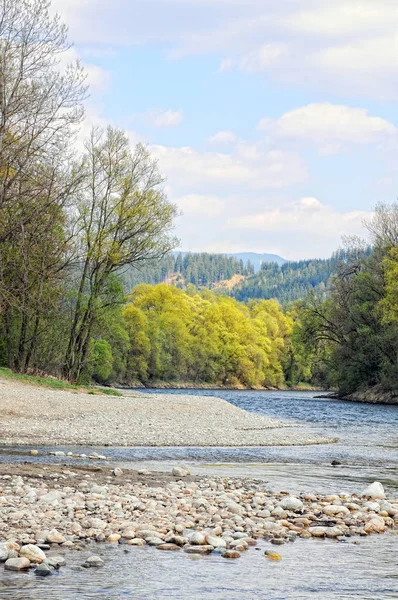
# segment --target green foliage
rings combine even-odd
[[[207,290],[187,293],[182,290],[162,284],[155,286],[142,284],[136,287],[124,312],[131,343],[127,371],[130,376],[148,381],[155,380],[173,381],[180,380],[197,383],[231,384],[237,382],[248,387],[269,386],[280,386],[284,384],[282,358],[291,330],[291,320],[284,315],[275,301],[254,302],[246,306],[229,297],[217,295]]]
[[[398,390],[398,321],[397,298],[398,253],[397,246],[391,246],[391,240],[398,239],[398,205],[389,208],[383,207],[379,213],[376,208],[376,215],[369,228],[372,234],[373,251],[361,248],[351,251],[345,262],[341,263],[332,284],[329,298],[325,302],[311,295],[299,311],[300,332],[299,341],[310,352],[316,349],[314,363],[323,363],[322,371],[329,386],[338,388],[345,395],[362,389],[380,386],[385,390],[394,391]]]
[[[113,358],[111,346],[106,340],[97,340],[92,342],[92,347],[90,355],[90,359],[92,371],[92,376],[94,380],[101,383],[105,383],[109,378],[113,369]]]

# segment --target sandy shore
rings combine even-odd
[[[124,397],[95,396],[36,387],[7,380],[0,380],[0,445],[80,445],[173,446],[255,446],[320,444],[335,441],[318,436],[309,436],[299,427],[286,426],[272,419],[246,412],[219,398],[184,395],[149,395],[133,391],[125,392]]]

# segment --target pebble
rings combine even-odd
[[[250,550],[262,539],[279,546],[299,538],[304,550],[305,538],[320,538],[331,544],[357,536],[377,535],[387,530],[398,531],[398,498],[376,499],[368,495],[340,494],[323,496],[318,494],[294,496],[267,491],[262,483],[249,479],[218,477],[174,480],[170,477],[162,483],[119,479],[111,474],[97,481],[94,473],[74,473],[53,468],[44,471],[45,479],[30,476],[8,475],[0,476],[0,562],[11,565],[31,564],[44,565],[39,571],[58,569],[66,563],[62,556],[46,557],[46,551],[54,547],[83,550],[96,542],[124,544],[127,552],[134,552],[133,547],[152,546],[161,551],[176,552],[181,549],[194,557],[214,553],[230,559]],[[104,565],[101,557],[92,555],[83,563],[86,568]],[[267,551],[266,556],[271,560],[279,560],[277,552]]]

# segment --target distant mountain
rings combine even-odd
[[[277,255],[271,254],[264,254],[248,252],[243,252],[245,253],[227,254],[228,257],[233,257],[238,260],[242,260],[245,265],[249,260],[254,267],[256,273],[261,269],[262,264],[267,263],[275,263],[281,266],[287,262],[285,259]]]

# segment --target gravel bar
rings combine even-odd
[[[305,445],[331,443],[337,440],[309,434],[300,428],[266,417],[246,412],[217,397],[182,395],[149,395],[138,392],[126,391],[123,397],[100,396],[48,389],[0,379],[0,445],[53,445],[175,446],[260,446]]]

